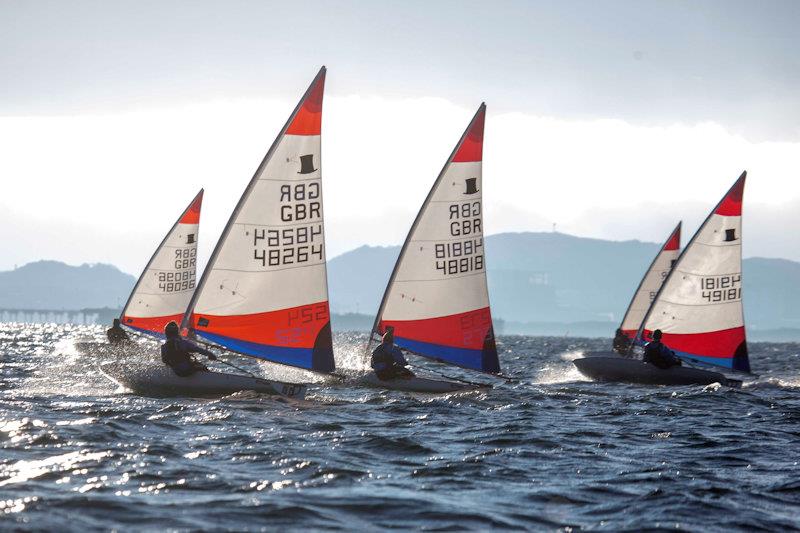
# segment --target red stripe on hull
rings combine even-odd
[[[179,222],[179,223],[184,224],[199,224],[203,195],[202,189],[197,195],[184,214]]]
[[[454,162],[473,162],[482,161],[482,156],[485,116],[485,107],[482,107],[480,111],[469,126],[469,130],[462,143],[452,160]]]
[[[488,332],[493,324],[489,307],[481,309],[448,316],[427,319],[403,321],[384,320],[379,323],[379,333],[385,332],[387,327],[394,327],[394,336],[439,345],[477,350],[482,350]]]
[[[193,313],[190,324],[192,328],[234,339],[266,345],[299,348],[314,348],[315,342],[319,333],[330,321],[329,303],[328,301],[275,311],[245,315],[221,316]]]
[[[715,214],[725,216],[741,216],[744,189],[746,176],[746,172],[743,173],[729,191],[715,212]]]
[[[671,334],[663,331],[662,341],[666,346],[674,351],[688,354],[692,354],[705,357],[726,359],[733,358],[739,347],[747,340],[744,326],[725,330],[710,332],[690,334]],[[647,330],[643,334],[646,339],[651,338],[651,331]]]
[[[323,71],[314,82],[300,108],[286,131],[286,134],[295,135],[321,135],[321,129],[322,108],[324,87],[326,73]]]
[[[165,327],[168,323],[173,321],[177,324],[180,324],[183,314],[175,314],[175,315],[156,317],[149,317],[145,318],[126,316],[128,315],[122,317],[121,322],[124,325],[150,331],[161,334],[163,334]]]

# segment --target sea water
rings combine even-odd
[[[493,390],[440,396],[412,395],[340,384],[318,384],[301,403],[245,392],[214,400],[145,398],[128,394],[107,379],[96,367],[103,357],[76,350],[76,340],[103,339],[100,327],[4,324],[0,334],[0,529],[32,528],[54,530],[117,529],[383,529],[629,529],[656,528],[778,530],[800,527],[800,345],[751,342],[751,364],[758,376],[737,390],[716,386],[657,387],[595,383],[584,380],[570,362],[584,350],[605,349],[611,340],[508,336],[497,341],[504,373],[515,378],[512,382],[496,381]],[[334,338],[338,364],[345,368],[364,367],[363,334],[339,334]],[[292,372],[238,358],[236,362],[269,376],[286,378]],[[446,368],[445,373],[476,379],[473,375]]]

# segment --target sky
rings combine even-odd
[[[800,3],[719,1],[385,2],[177,2],[47,2],[0,0],[0,196],[0,271],[38,259],[57,259],[73,264],[104,262],[138,274],[174,220],[201,186],[206,189],[200,234],[201,263],[209,255],[238,198],[294,106],[321,65],[328,66],[323,121],[323,175],[328,258],[358,246],[401,244],[430,186],[481,101],[487,102],[483,189],[486,232],[555,230],[586,237],[661,242],[680,219],[687,239],[741,172],[747,170],[743,254],[800,260],[800,60],[796,50]]]

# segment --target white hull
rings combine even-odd
[[[210,371],[198,372],[188,377],[177,376],[172,370],[164,365],[152,364],[137,366],[122,365],[116,362],[108,362],[100,365],[101,371],[113,381],[137,394],[148,396],[164,397],[177,396],[200,397],[218,397],[246,390],[260,393],[285,396],[295,399],[303,399],[306,392],[306,385],[273,381],[248,376]]]

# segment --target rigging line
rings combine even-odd
[[[489,383],[475,382],[458,378],[456,377],[445,374],[434,369],[427,368],[424,370],[432,372],[440,376],[450,380],[474,386],[485,388],[493,388],[493,384]],[[445,362],[442,360],[437,360],[437,362]]]

